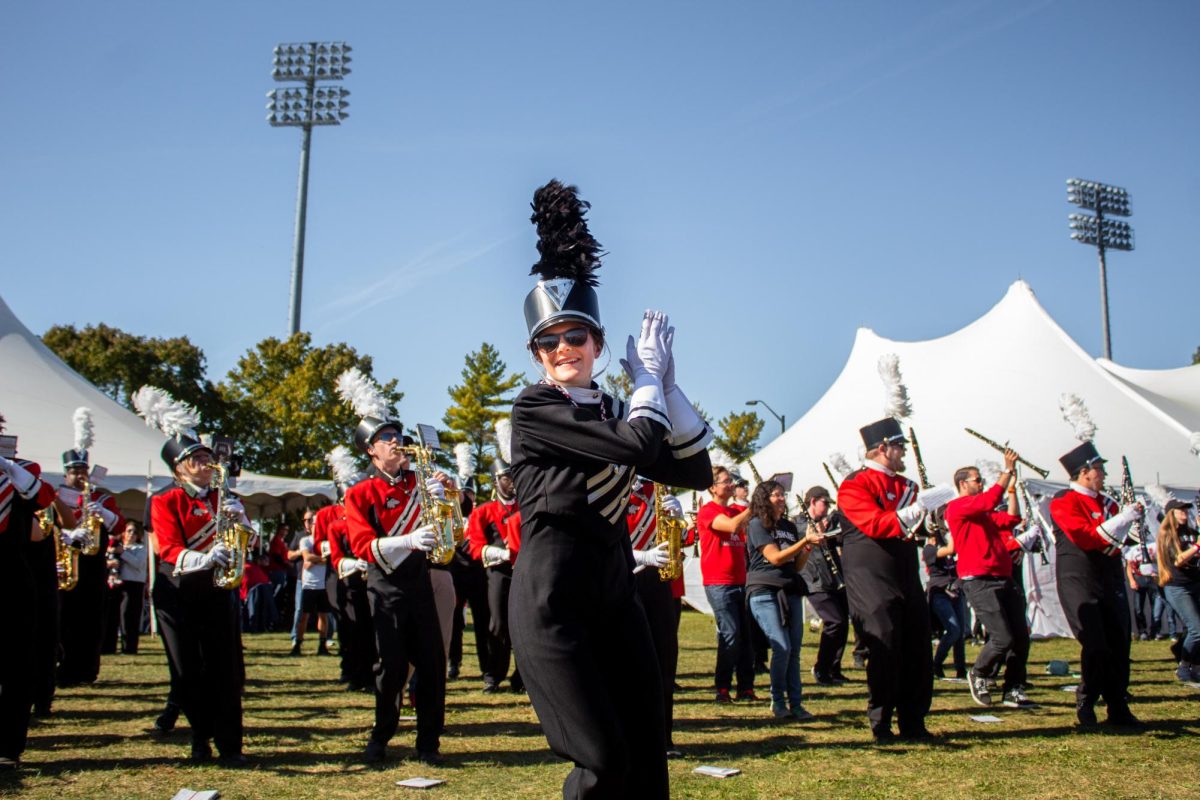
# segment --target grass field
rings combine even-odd
[[[1045,662],[1060,657],[1078,668],[1078,647],[1071,641],[1035,642],[1029,661],[1036,711],[991,710],[1002,722],[983,725],[968,718],[978,712],[962,683],[938,682],[928,724],[945,738],[938,744],[874,746],[865,724],[863,672],[846,670],[854,682],[831,689],[806,684],[806,705],[818,718],[808,723],[778,723],[769,718],[764,675],[759,680],[761,703],[718,706],[712,702],[713,623],[698,613],[683,614],[675,741],[686,757],[670,763],[673,798],[993,798],[1200,797],[1200,693],[1176,683],[1165,641],[1133,643],[1133,709],[1149,726],[1142,735],[1108,732],[1074,733],[1073,695],[1060,688],[1077,680],[1044,675]],[[443,778],[447,783],[427,791],[430,796],[449,798],[547,798],[558,796],[568,765],[550,754],[527,699],[513,694],[484,695],[471,656],[464,659],[465,678],[450,682],[447,702],[446,767],[432,768],[405,759],[412,754],[413,722],[403,722],[386,768],[368,768],[359,762],[373,714],[372,696],[339,691],[336,658],[288,658],[285,634],[246,636],[247,683],[245,701],[246,750],[253,766],[240,770],[187,765],[188,741],[184,719],[175,735],[156,739],[147,732],[164,699],[168,681],[160,643],[147,639],[140,655],[106,657],[98,683],[60,692],[51,718],[33,726],[22,771],[0,778],[0,794],[36,798],[171,798],[181,787],[219,789],[223,798],[366,798],[415,796],[423,791],[393,786],[396,780],[416,776]],[[700,763],[738,767],[743,774],[723,780],[691,774]],[[802,665],[812,664],[816,635],[807,633]]]

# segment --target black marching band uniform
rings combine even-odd
[[[373,690],[376,648],[367,589],[366,573],[369,567],[367,562],[354,556],[350,543],[344,502],[325,507],[318,512],[316,527],[322,530],[330,546],[328,574],[334,575],[333,596],[338,610],[340,679],[349,691]]]
[[[214,586],[214,568],[230,557],[229,549],[216,538],[218,489],[214,482],[202,488],[178,479],[178,466],[191,456],[213,451],[192,431],[168,428],[163,432],[169,435],[160,456],[176,476],[175,484],[155,494],[150,501],[150,526],[156,557],[152,596],[172,679],[172,695],[191,726],[191,760],[201,763],[212,758],[211,740],[225,766],[243,765],[242,693],[244,676],[240,635],[240,603],[237,591]],[[159,426],[150,414],[148,421]],[[146,415],[144,403],[138,410]]]
[[[416,749],[419,760],[437,763],[445,710],[445,657],[426,554],[409,546],[397,547],[420,526],[422,514],[416,474],[406,469],[392,477],[373,467],[366,478],[348,489],[344,498],[349,544],[356,558],[367,562],[366,585],[377,650],[375,669],[375,721],[365,753],[367,762],[380,762],[386,757],[386,746],[398,728],[399,707],[410,661],[419,674],[415,689],[417,724]],[[355,444],[363,454],[385,428],[401,434],[400,422],[365,415],[355,432]]]
[[[807,516],[807,509],[814,500],[824,498],[833,503],[828,491],[823,486],[814,486],[808,490],[803,499],[805,512],[795,520],[800,538],[805,537],[811,524],[825,524],[825,538],[818,552],[809,557],[800,573],[808,589],[808,599],[823,624],[816,657],[812,670],[817,683],[823,685],[846,680],[841,665],[849,630],[849,610],[841,556],[838,549],[842,540],[841,513],[830,510],[823,519],[814,521]]]
[[[11,643],[0,652],[0,770],[15,770],[25,749],[34,695],[35,658],[33,649],[22,644],[32,640],[44,614],[53,613],[54,607],[40,607],[31,568],[27,558],[36,513],[54,502],[55,489],[40,478],[40,466],[35,463],[15,458],[0,457],[0,605],[6,617],[5,635]]]
[[[626,508],[636,472],[669,485],[701,489],[711,484],[711,465],[705,448],[712,435],[680,391],[665,397],[662,381],[642,368],[628,405],[597,390],[540,383],[522,390],[513,407],[512,467],[522,516],[521,555],[514,571],[510,600],[511,636],[528,692],[552,751],[576,764],[563,785],[564,797],[668,797],[669,791],[661,679],[649,627],[635,589]],[[525,300],[529,342],[550,326],[567,321],[581,321],[596,336],[603,336],[591,273],[599,246],[587,231],[583,205],[571,188],[554,181],[535,192],[534,219],[538,226],[542,279]],[[658,333],[650,315],[642,332]]]
[[[93,683],[99,675],[102,638],[105,625],[105,611],[109,598],[107,552],[111,538],[120,536],[125,523],[112,496],[93,488],[90,497],[84,498],[79,490],[63,485],[57,491],[59,499],[74,512],[74,520],[63,520],[63,529],[75,528],[82,524],[89,504],[98,504],[102,510],[98,551],[91,555],[80,553],[78,557],[78,583],[73,590],[60,592],[60,616],[59,631],[61,654],[56,679],[60,686]],[[87,469],[90,465],[86,448],[65,451],[62,458],[64,474],[73,468]]]
[[[931,625],[926,597],[920,580],[917,548],[908,534],[914,522],[904,520],[896,513],[910,506],[918,495],[916,483],[869,460],[866,466],[849,474],[838,488],[838,502],[844,521],[842,560],[850,612],[860,624],[867,649],[868,720],[874,735],[879,742],[892,739],[891,720],[895,713],[901,736],[913,738],[927,736],[924,720],[932,701]],[[868,451],[886,442],[897,443],[905,440],[897,420],[888,417],[859,430]]]
[[[1068,488],[1057,493],[1050,503],[1051,523],[1054,529],[1056,578],[1059,599],[1069,625],[1081,648],[1081,677],[1076,690],[1076,712],[1080,725],[1095,724],[1095,702],[1102,697],[1106,701],[1108,722],[1132,726],[1139,723],[1129,710],[1127,696],[1130,671],[1131,622],[1126,597],[1126,582],[1121,553],[1127,531],[1138,513],[1135,505],[1120,510],[1116,502],[1105,494],[1091,491],[1075,482],[1081,471],[1105,463],[1089,440],[1059,458],[1072,481]]]

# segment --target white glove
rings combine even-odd
[[[232,551],[222,542],[216,542],[208,552],[200,552],[192,550],[183,550],[177,560],[174,575],[178,576],[204,570],[227,566],[232,559]]]
[[[339,577],[344,580],[359,572],[366,573],[369,567],[368,562],[364,560],[355,558],[342,558],[339,564],[338,569]]]
[[[635,384],[642,375],[654,376],[661,385],[671,358],[674,329],[669,327],[668,315],[660,311],[648,310],[644,312],[640,335],[636,343],[631,335],[627,341],[627,370],[632,372]]]
[[[116,524],[118,516],[98,502],[92,501],[87,504],[86,509],[87,514],[100,516],[106,529],[110,529]]]
[[[376,563],[387,573],[392,573],[413,551],[428,552],[433,549],[437,541],[437,535],[433,526],[426,525],[420,527],[406,535],[377,538],[370,545],[374,554]]]
[[[19,464],[0,455],[0,469],[8,474],[17,492],[27,500],[31,497],[38,480],[35,476]]]
[[[1113,545],[1118,547],[1123,546],[1129,528],[1142,512],[1138,508],[1136,504],[1130,504],[1122,508],[1118,514],[1102,523],[1097,529],[1097,533]]]
[[[438,480],[434,478],[429,478],[426,482],[426,488],[428,492],[433,500],[441,501],[445,501],[445,486]]]
[[[634,560],[637,565],[642,567],[659,568],[667,566],[670,561],[669,545],[666,541],[651,549],[634,551],[633,554]]]
[[[231,563],[232,559],[232,552],[228,546],[223,542],[216,542],[213,546],[204,556],[206,563],[204,568],[225,567]]]
[[[674,385],[663,393],[671,428],[666,440],[675,459],[687,458],[707,448],[712,441],[713,435],[711,430],[678,385]]]
[[[903,528],[907,531],[912,531],[920,524],[924,511],[919,504],[914,503],[901,509],[897,510],[896,514]]]
[[[483,547],[481,554],[482,558],[482,562],[485,567],[493,567],[510,561],[511,557],[511,551],[506,547],[488,545]]]
[[[63,544],[69,546],[77,546],[81,547],[90,539],[90,532],[85,529],[68,529],[62,531],[61,535]]]
[[[1016,538],[1022,549],[1031,552],[1040,552],[1042,545],[1042,531],[1038,524],[1034,523],[1029,525],[1026,531],[1016,537]]]
[[[672,495],[668,495],[663,498],[662,505],[663,510],[669,517],[678,518],[683,518],[683,508],[681,503],[678,498]]]
[[[328,559],[331,554],[331,546],[330,542],[326,541],[322,541],[319,546],[320,554],[323,558]]]

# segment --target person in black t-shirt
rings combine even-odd
[[[952,647],[956,677],[962,679],[967,677],[965,658],[965,639],[969,622],[967,604],[957,574],[954,544],[948,535],[942,515],[938,511],[930,521],[927,540],[922,552],[922,557],[928,577],[927,591],[930,608],[943,628],[933,658],[933,673],[935,678],[944,678],[944,662]]]
[[[1200,682],[1200,547],[1196,529],[1188,524],[1187,504],[1179,500],[1171,500],[1166,505],[1164,518],[1159,530],[1157,553],[1160,583],[1169,603],[1186,625],[1187,631],[1182,643],[1181,660],[1175,675],[1183,682]]]
[[[802,537],[787,516],[787,493],[778,482],[768,480],[759,484],[752,495],[747,536],[748,565],[746,583],[747,599],[751,613],[767,637],[771,648],[770,668],[772,712],[776,718],[792,717],[801,721],[814,718],[803,706],[799,659],[804,627],[802,600],[808,589],[798,573],[807,561],[814,545],[820,543],[820,534],[814,530]]]

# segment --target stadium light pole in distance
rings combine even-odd
[[[1073,178],[1067,180],[1068,201],[1085,209],[1095,211],[1095,216],[1080,214],[1069,214],[1071,238],[1083,244],[1097,246],[1099,259],[1104,358],[1112,360],[1105,252],[1109,249],[1130,251],[1134,249],[1132,228],[1128,223],[1104,218],[1106,214],[1127,217],[1131,215],[1129,193],[1123,188]]]
[[[303,132],[301,149],[290,300],[289,331],[292,336],[299,331],[301,304],[309,162],[312,127],[318,125],[339,125],[347,116],[349,90],[339,87],[318,86],[317,81],[340,80],[351,71],[348,67],[350,47],[343,42],[309,42],[277,45],[274,49],[272,77],[278,82],[299,82],[304,85],[297,88],[275,89],[268,92],[268,122],[275,127],[301,127]]]
[[[784,416],[777,413],[764,401],[760,400],[745,401],[747,406],[753,406],[761,404],[765,408],[779,421],[781,428],[781,434],[786,433],[785,420]]]

